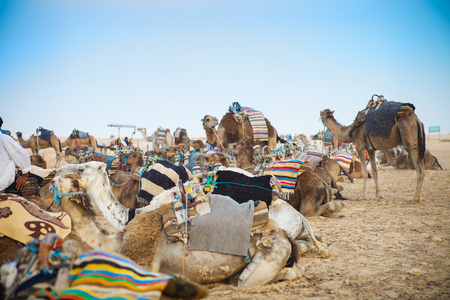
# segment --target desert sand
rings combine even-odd
[[[356,179],[354,183],[347,181],[339,183],[344,186],[343,196],[347,205],[341,212],[330,218],[320,217],[309,218],[309,222],[316,234],[322,237],[331,254],[329,258],[321,259],[315,251],[303,255],[299,262],[305,269],[303,277],[290,282],[280,282],[258,287],[248,288],[236,287],[237,276],[227,282],[206,285],[210,293],[207,299],[373,299],[450,299],[450,171],[450,143],[445,135],[440,141],[435,138],[427,141],[427,147],[439,160],[444,170],[427,170],[419,204],[412,204],[412,199],[415,188],[416,174],[414,170],[398,170],[392,167],[383,167],[379,172],[382,200],[375,201],[374,181],[369,179],[367,200],[358,200],[362,187],[362,179]],[[54,161],[54,153],[52,149],[44,150],[44,156],[51,166]],[[145,142],[141,141],[141,147],[145,149]]]

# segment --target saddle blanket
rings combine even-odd
[[[265,202],[269,207],[272,200],[272,189],[270,181],[273,176],[248,176],[245,174],[225,169],[223,170],[218,170],[216,174],[215,187],[212,193],[231,197],[235,201],[239,203],[243,203],[250,200],[254,201],[259,200]]]
[[[368,134],[379,136],[385,139],[389,139],[391,132],[393,126],[394,126],[397,113],[399,111],[400,107],[405,105],[410,107],[414,110],[415,109],[414,105],[407,103],[403,103],[391,101],[387,101],[377,105],[379,106],[369,108],[366,112],[366,116],[365,120],[366,124],[366,134],[370,135]]]
[[[190,250],[198,250],[209,251],[242,256],[247,256],[249,247],[254,210],[254,202],[250,201],[240,204],[227,196],[208,194],[211,211],[209,214],[195,218],[191,227],[189,238],[188,246]]]
[[[54,133],[53,131],[42,128],[41,130],[40,139],[43,140],[48,141],[50,140],[50,136]]]
[[[293,193],[296,184],[297,178],[299,175],[308,170],[307,166],[303,166],[304,162],[303,160],[283,160],[274,163],[271,167],[264,169],[264,175],[273,175],[281,183],[282,193]]]
[[[248,114],[249,120],[253,130],[253,136],[256,141],[268,141],[268,130],[266,122],[263,113],[259,111],[253,109],[249,107],[243,107],[244,111]]]
[[[119,168],[121,163],[120,162],[120,158],[115,156],[110,156],[102,153],[96,152],[94,152],[94,155],[97,155],[106,159],[104,161],[107,165],[107,170],[111,171],[110,172],[110,174],[114,174]]]
[[[347,172],[349,172],[350,167],[353,157],[354,156],[345,151],[341,150],[337,150],[336,153],[334,160],[337,161],[340,166]]]
[[[164,128],[161,128],[161,127],[157,129],[157,139],[159,144],[165,144],[166,142],[166,133],[168,129]]]
[[[36,238],[41,239],[48,233],[57,233],[61,238],[65,238],[71,231],[71,221],[70,217],[67,213],[63,212],[54,213],[45,211],[39,208],[33,203],[17,195],[0,193],[0,233],[13,239],[25,244]]]
[[[169,189],[173,187],[178,184],[178,180],[181,179],[183,183],[189,180],[190,172],[187,168],[183,166],[179,166],[175,165],[168,161],[161,161],[154,162],[154,164],[151,169],[143,172],[141,176],[141,188],[139,192],[138,197],[143,198],[147,203],[151,201],[153,197],[158,195],[164,191]]]
[[[182,132],[186,132],[186,129],[181,128],[177,128],[177,129],[174,134],[174,137],[179,138]]]

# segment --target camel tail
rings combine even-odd
[[[287,262],[286,263],[285,267],[293,267],[300,259],[300,249],[294,239],[288,237],[290,242],[291,248],[291,255]]]
[[[418,131],[419,153],[419,159],[423,161],[424,161],[425,157],[426,146],[425,141],[426,143],[425,132],[424,127],[422,122],[418,121],[417,123]]]
[[[59,151],[62,152],[61,142],[58,138],[58,142],[59,146],[58,144],[59,148]]]

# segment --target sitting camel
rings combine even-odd
[[[241,256],[205,251],[189,250],[189,263],[184,266],[185,246],[183,242],[168,242],[162,227],[162,215],[173,211],[174,200],[181,196],[180,189],[175,187],[155,197],[149,206],[134,210],[136,217],[132,219],[132,214],[129,210],[120,205],[107,187],[104,164],[97,162],[92,162],[81,165],[69,165],[60,169],[54,180],[54,186],[58,193],[66,194],[83,190],[88,197],[76,195],[72,196],[64,196],[61,200],[61,207],[70,214],[72,221],[72,228],[94,246],[110,251],[117,251],[134,260],[152,271],[160,272],[186,274],[190,279],[200,283],[218,282],[240,272],[238,286],[256,286],[283,279],[293,279],[298,276],[298,268],[286,268],[285,265],[290,256],[294,256],[295,267],[298,259],[295,243],[291,243],[285,231],[281,230],[276,222],[270,221],[251,236],[249,248],[252,259],[248,264]]]
[[[249,142],[252,146],[259,145],[263,146],[268,144],[272,149],[276,149],[277,137],[277,131],[266,118],[264,118],[268,132],[268,141],[263,141],[255,140],[254,135],[254,130],[250,122],[248,117],[245,117],[238,122],[235,118],[233,112],[229,111],[224,115],[219,123],[217,118],[206,114],[202,120],[203,126],[206,133],[207,141],[212,147],[222,147],[224,152],[230,144],[241,141]],[[218,125],[218,130],[214,129],[216,125]]]
[[[96,138],[93,136],[86,133],[84,137],[84,135],[80,136],[81,132],[79,130],[75,129],[74,129],[70,136],[63,142],[62,141],[61,147],[63,148],[67,147],[86,146],[90,147],[94,149],[94,151],[97,151],[97,147],[98,147]]]

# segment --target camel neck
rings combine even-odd
[[[115,199],[114,195],[113,195],[108,183],[107,178],[102,176],[103,180],[99,181],[95,181],[93,185],[87,190],[88,195],[97,206],[102,213],[110,224],[119,231],[123,231],[124,228],[128,220],[128,208],[125,207]]]
[[[349,134],[350,128],[352,126],[343,126],[336,121],[333,116],[323,116],[322,120],[332,134],[340,141],[345,143],[349,143],[353,142]]]

